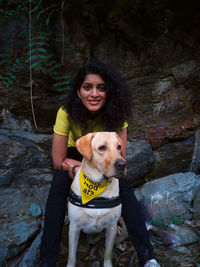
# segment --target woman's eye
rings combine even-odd
[[[97,89],[102,92],[105,91],[105,86],[101,86]]]
[[[83,89],[87,91],[90,90],[90,86],[86,85],[85,86],[84,84]]]
[[[118,145],[117,148],[119,150],[121,150],[121,145]]]
[[[98,150],[102,152],[107,150],[107,147],[104,145],[103,145],[99,147],[98,146]]]

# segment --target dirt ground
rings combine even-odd
[[[177,247],[171,248],[163,244],[158,237],[152,236],[152,242],[157,259],[162,267],[200,267],[200,226],[197,225],[193,226],[193,230],[199,237],[199,242],[182,247]],[[81,267],[99,267],[103,266],[104,243],[104,239],[102,234],[102,238],[94,244],[89,244],[86,233],[81,233],[79,241],[78,249],[77,254],[77,261],[76,266]],[[137,253],[128,238],[124,242],[119,245],[114,247],[113,252],[113,267],[138,267]],[[61,254],[58,260],[57,265],[59,267],[64,267],[66,266],[68,251],[68,244],[67,235],[63,236],[61,247]],[[68,230],[67,228],[63,231],[65,232]]]

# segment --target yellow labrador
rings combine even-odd
[[[69,254],[67,267],[71,267],[75,266],[76,260],[76,253],[79,236],[81,230],[87,233],[99,232],[106,228],[106,235],[104,261],[104,267],[112,267],[112,250],[117,228],[117,223],[121,214],[121,205],[119,197],[119,181],[115,178],[126,174],[126,162],[122,155],[121,140],[115,132],[98,132],[96,133],[90,133],[83,137],[77,140],[76,145],[77,149],[83,156],[82,163],[72,183],[68,206],[68,214],[70,222],[69,229]]]

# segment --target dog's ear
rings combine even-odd
[[[122,147],[121,151],[121,155],[124,159],[126,157],[126,153],[125,153],[122,140],[121,136],[117,133],[116,134],[116,135]]]
[[[91,160],[92,156],[92,151],[91,142],[95,135],[95,133],[90,133],[80,138],[76,141],[76,147],[78,150],[86,159]]]

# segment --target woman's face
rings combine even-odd
[[[88,110],[91,114],[94,114],[98,112],[104,105],[106,101],[106,94],[105,87],[105,83],[101,77],[100,75],[96,74],[87,74],[84,81],[81,86],[81,87],[77,92],[77,93],[83,104]]]

